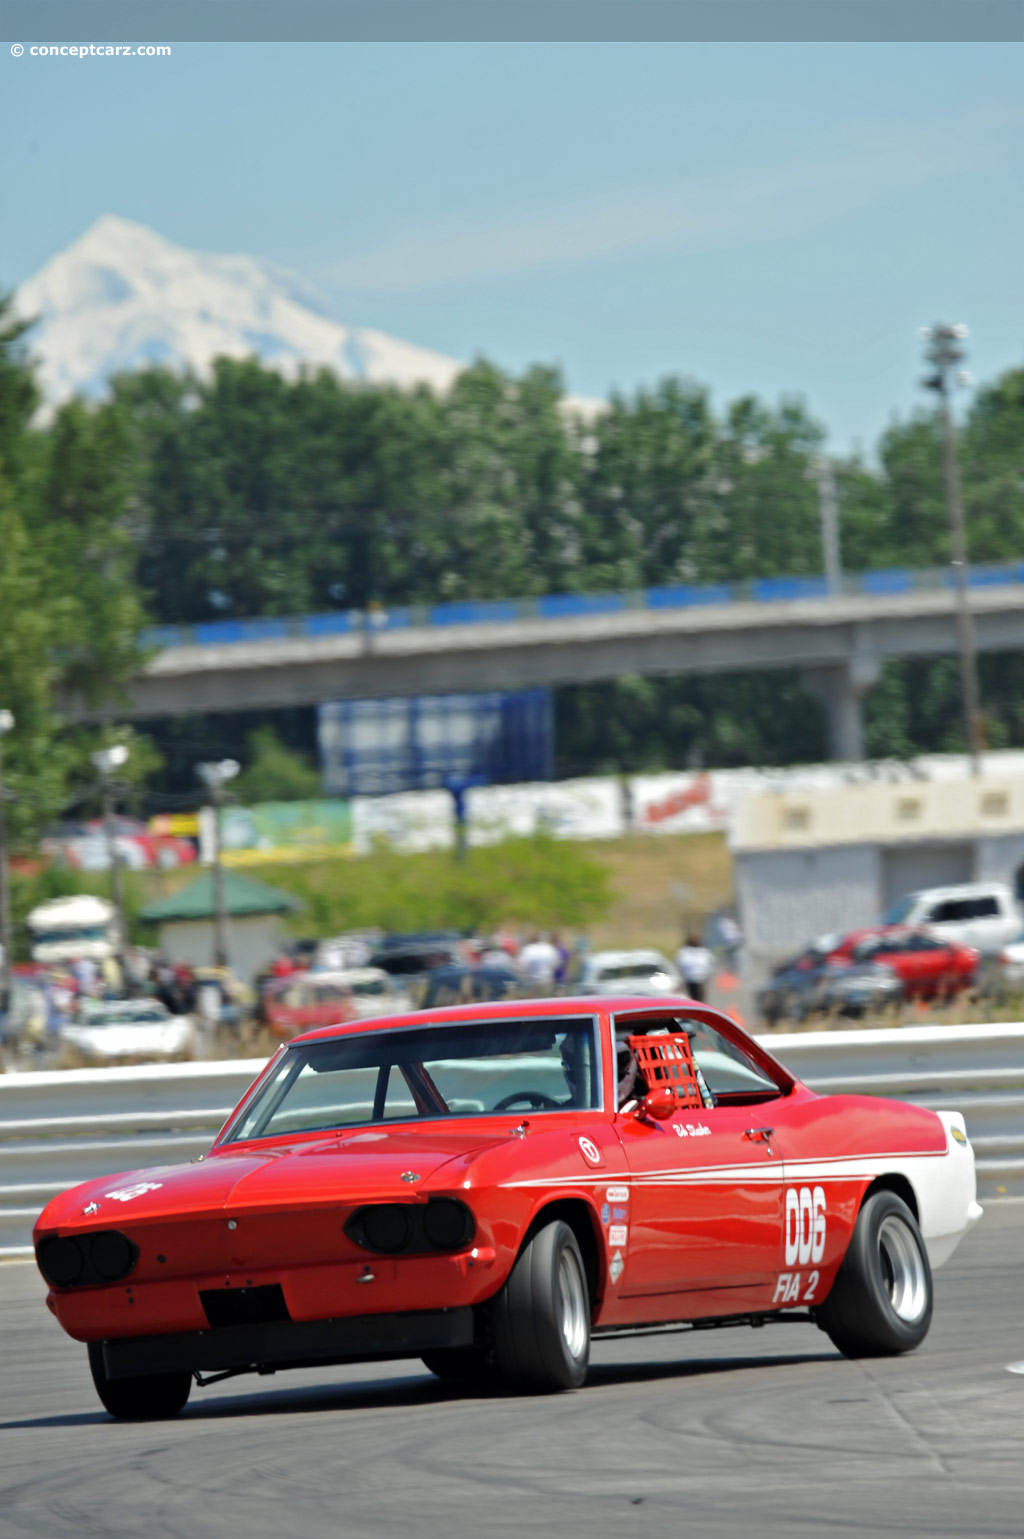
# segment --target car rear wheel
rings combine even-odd
[[[554,1391],[581,1387],[587,1375],[590,1343],[590,1300],[586,1274],[578,1242],[569,1224],[557,1219],[536,1231],[524,1246],[493,1308],[492,1325],[496,1365],[503,1379],[514,1387]]]
[[[88,1347],[89,1362],[96,1391],[105,1409],[116,1419],[133,1420],[163,1419],[176,1415],[188,1400],[193,1376],[186,1371],[112,1379],[106,1374],[101,1343],[90,1343]]]
[[[894,1192],[881,1190],[868,1197],[860,1211],[850,1245],[827,1300],[818,1311],[817,1321],[840,1351],[849,1358],[893,1355],[909,1351],[918,1346],[929,1330],[933,1304],[932,1275],[924,1242],[911,1210]]]

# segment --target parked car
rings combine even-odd
[[[465,964],[462,943],[456,939],[392,937],[373,951],[370,961],[371,965],[381,968],[396,980],[417,1003],[422,997],[429,973],[436,967]]]
[[[983,882],[925,889],[907,894],[890,907],[882,919],[882,925],[925,926],[935,935],[948,942],[985,950],[997,948],[1015,937],[1024,926],[1024,912],[1010,888],[1004,884]]]
[[[905,997],[901,980],[891,967],[870,961],[832,962],[810,950],[774,969],[769,983],[758,993],[756,1003],[760,1018],[771,1027],[783,1019],[799,1023],[816,1016],[838,1015],[854,1018],[899,1007]]]
[[[347,973],[335,972],[303,972],[268,981],[263,991],[262,1014],[264,1021],[274,1035],[284,1040],[314,1028],[357,1019],[359,1015]]]
[[[333,976],[334,981],[342,990],[346,990],[356,1017],[362,1019],[407,1012],[413,1009],[413,1002],[400,983],[381,967],[361,966],[338,970],[332,975],[326,972],[311,974],[313,978]]]
[[[72,1017],[60,1027],[59,1040],[63,1056],[85,1065],[100,1065],[124,1062],[162,1061],[191,1058],[195,1049],[195,1020],[190,1014],[174,1015],[158,1000],[144,998],[131,1000],[80,1000]]]
[[[980,954],[976,949],[945,941],[923,930],[895,926],[885,929],[856,931],[845,937],[831,950],[827,960],[834,961],[882,964],[892,969],[899,979],[906,999],[951,998],[974,984]]]
[[[34,1227],[35,1252],[56,1321],[86,1348],[99,1399],[118,1418],[171,1416],[182,1408],[198,1375],[264,1374],[289,1367],[416,1357],[442,1379],[482,1380],[533,1391],[579,1388],[587,1376],[591,1337],[690,1326],[764,1325],[783,1318],[818,1325],[849,1358],[911,1351],[925,1338],[933,1312],[932,1276],[979,1216],[973,1155],[960,1114],[866,1096],[813,1093],[727,1016],[679,997],[562,997],[416,1013],[401,1022],[347,1023],[295,1038],[271,1060],[201,1161],[93,1179],[50,1200]]]
[[[665,995],[679,992],[681,985],[680,975],[674,964],[657,951],[648,949],[610,950],[591,953],[584,959],[579,980],[580,993],[597,995],[622,993]]]
[[[421,1002],[422,1009],[474,1002],[491,1002],[508,999],[532,997],[534,992],[526,981],[512,968],[489,964],[474,965],[450,965],[435,967],[427,976]]]

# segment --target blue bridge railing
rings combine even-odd
[[[735,584],[661,586],[627,593],[555,594],[522,599],[470,600],[392,608],[381,607],[298,616],[251,619],[225,619],[186,625],[162,625],[145,630],[140,637],[142,647],[159,650],[184,645],[217,645],[395,630],[412,626],[454,627],[464,625],[514,623],[533,618],[562,618],[619,613],[631,610],[663,610],[753,602],[767,604],[829,597],[833,590],[826,576],[760,578]],[[922,569],[890,569],[843,575],[837,592],[844,596],[891,596],[952,587],[954,580],[950,567]],[[967,579],[971,588],[1006,586],[1024,583],[1023,561],[970,567]]]

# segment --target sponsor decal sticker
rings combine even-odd
[[[606,1191],[606,1198],[609,1203],[624,1203],[629,1201],[629,1186],[609,1186]]]
[[[127,1202],[150,1191],[162,1188],[163,1182],[139,1182],[122,1188],[107,1192],[103,1195],[107,1198],[121,1202]]]
[[[967,1145],[967,1138],[964,1132],[955,1126],[950,1128],[951,1135],[956,1142],[962,1145]]]
[[[624,1225],[612,1225],[609,1230],[608,1238],[610,1246],[618,1248],[626,1246],[628,1241],[628,1228]]]
[[[578,1144],[583,1157],[592,1165],[599,1165],[602,1161],[602,1157],[600,1151],[594,1143],[588,1138],[581,1135],[578,1139]]]
[[[619,1251],[616,1251],[609,1265],[609,1275],[612,1283],[617,1284],[624,1270],[625,1264]]]
[[[602,1206],[601,1213],[601,1219],[603,1224],[607,1225],[610,1223],[612,1215],[612,1210],[607,1202]]]

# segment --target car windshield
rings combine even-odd
[[[350,986],[355,994],[362,997],[378,997],[391,992],[391,987],[388,979],[371,979],[353,982]]]
[[[79,925],[64,927],[51,927],[33,931],[33,941],[35,945],[69,944],[100,942],[110,939],[110,927],[104,923],[96,925]]]
[[[93,1027],[100,1026],[113,1026],[163,1024],[167,1020],[166,1012],[157,1008],[144,1006],[128,1012],[112,1010],[88,1010],[83,1016],[83,1024]]]
[[[339,1129],[390,1121],[421,1121],[519,1111],[534,1114],[565,1109],[594,1109],[600,1104],[596,1026],[589,1019],[539,1019],[446,1023],[433,1027],[380,1031],[300,1044],[287,1049],[226,1137],[225,1142]]]
[[[914,895],[907,895],[896,901],[883,915],[881,925],[895,925],[904,923],[910,915],[915,903]]]
[[[600,966],[597,977],[603,981],[631,978],[650,978],[668,976],[666,965],[662,963],[643,961],[635,961]]]

